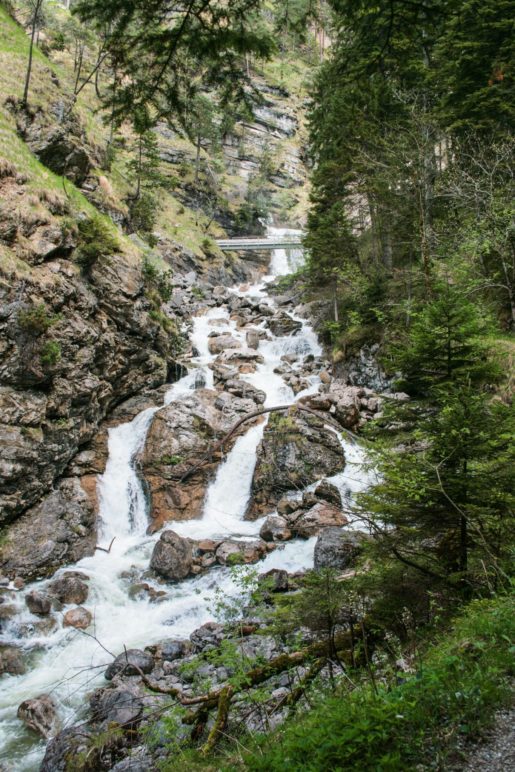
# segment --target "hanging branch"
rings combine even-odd
[[[193,465],[185,472],[181,475],[172,478],[182,482],[187,479],[210,460],[213,454],[222,449],[225,444],[243,424],[268,413],[283,411],[287,411],[294,408],[312,415],[321,420],[327,421],[336,426],[338,431],[344,431],[352,437],[356,442],[357,438],[351,431],[342,428],[335,420],[325,414],[322,415],[313,409],[299,403],[293,403],[293,404],[260,409],[249,414],[238,420],[224,436],[223,438],[210,448],[200,461]]]

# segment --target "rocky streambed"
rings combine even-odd
[[[292,257],[278,249],[273,256],[269,276],[256,286],[211,289],[192,321],[187,371],[176,383],[151,394],[144,403],[127,410],[132,419],[109,429],[107,463],[97,482],[98,518],[97,550],[74,565],[64,566],[54,577],[25,586],[21,579],[0,579],[1,668],[0,719],[0,765],[6,770],[65,769],[69,756],[88,748],[91,738],[115,723],[122,727],[121,739],[98,762],[97,769],[152,769],[165,743],[152,759],[134,731],[148,723],[170,698],[147,694],[142,675],[191,695],[194,688],[188,663],[232,634],[215,620],[217,601],[241,597],[242,591],[231,570],[233,564],[252,564],[271,581],[269,592],[285,592],[296,587],[296,576],[315,565],[348,568],[366,536],[345,510],[353,493],[367,485],[361,447],[347,435],[381,410],[381,395],[334,378],[311,326],[295,312],[295,297],[268,292],[271,279],[290,270]],[[252,619],[246,627],[244,651],[270,659],[280,654],[277,642],[259,633],[260,619]],[[230,673],[206,662],[204,675],[214,684],[223,684]],[[272,691],[280,703],[283,685],[280,676]],[[264,716],[252,714],[247,726],[257,728]]]

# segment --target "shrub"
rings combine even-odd
[[[119,241],[106,222],[100,215],[95,215],[90,218],[84,219],[78,223],[79,239],[77,251],[77,262],[86,274],[90,271],[100,258],[106,258],[110,255],[115,253],[120,247]]]
[[[40,361],[43,366],[52,366],[58,363],[61,358],[61,348],[59,342],[54,340],[50,340],[43,345],[40,352]]]
[[[380,687],[377,692],[367,686],[325,698],[308,714],[291,722],[273,736],[259,742],[262,750],[244,758],[245,769],[262,770],[302,769],[306,770],[341,769],[363,772],[375,770],[411,770],[419,768],[447,768],[446,762],[460,737],[474,739],[479,731],[491,721],[494,711],[510,699],[509,678],[513,675],[514,657],[513,637],[515,633],[512,596],[495,600],[473,602],[456,624],[453,632],[429,652],[414,676],[397,685]]]
[[[142,275],[145,282],[150,288],[155,288],[161,300],[167,302],[170,298],[172,293],[173,287],[171,283],[171,271],[163,271],[158,268],[156,264],[151,261],[148,256],[145,255],[142,266]]]
[[[45,304],[42,302],[28,309],[23,309],[19,311],[17,319],[18,326],[21,331],[32,338],[36,338],[46,333],[49,328],[61,318],[57,315],[49,315]]]

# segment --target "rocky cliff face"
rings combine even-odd
[[[3,230],[0,236],[2,259],[0,266],[0,431],[3,452],[0,464],[0,526],[4,528],[23,514],[23,530],[6,531],[0,553],[0,566],[10,569],[13,549],[33,556],[23,570],[30,574],[40,566],[55,566],[65,554],[68,561],[91,548],[92,498],[78,491],[75,480],[58,482],[77,451],[92,440],[101,422],[116,404],[141,391],[164,383],[171,371],[176,338],[152,318],[138,253],[126,247],[95,263],[86,277],[73,259],[76,234],[64,218],[69,203],[56,193],[32,192],[23,176],[17,174],[14,166],[5,166],[0,185]],[[52,534],[53,544],[40,531]],[[91,485],[85,485],[86,493],[91,493]]]

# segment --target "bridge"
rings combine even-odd
[[[271,238],[243,238],[221,239],[216,241],[217,245],[224,251],[239,251],[262,250],[287,249],[298,249],[302,248],[302,242],[303,234],[298,235],[293,235]]]

